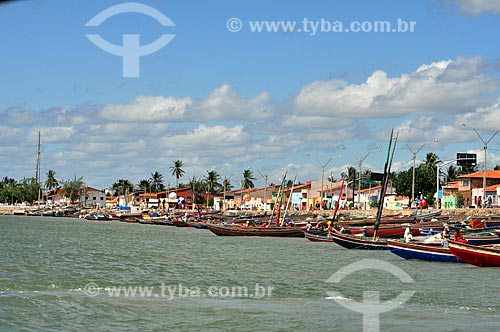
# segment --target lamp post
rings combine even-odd
[[[321,188],[320,196],[321,198],[321,207],[323,202],[323,198],[324,192],[323,194],[324,188],[324,176],[325,168],[334,158],[335,157],[330,157],[330,158],[326,163],[322,164],[319,160],[318,158],[314,157],[321,168],[322,169]],[[312,156],[310,153],[306,153],[306,155],[312,157]],[[339,156],[340,158],[340,155]]]
[[[488,140],[484,140],[477,130],[475,128],[464,123],[461,123],[461,126],[472,128],[479,138],[483,143],[484,154],[483,175],[483,188],[482,203],[483,207],[486,202],[486,185],[487,155],[487,148],[488,144],[497,134],[500,130],[500,129],[497,129],[492,136]]]
[[[357,159],[358,163],[359,170],[358,181],[358,207],[360,204],[360,198],[361,180],[362,164],[365,159],[372,153],[381,151],[381,149],[380,148],[372,150],[369,151],[363,158],[359,158],[357,154],[352,150],[344,146],[341,146],[341,149],[344,149],[352,153],[355,158]],[[354,184],[353,187],[354,189]]]
[[[438,140],[436,138],[435,140],[427,142],[425,142],[415,151],[406,143],[405,143],[407,147],[412,154],[413,155],[412,159],[413,159],[412,179],[412,188],[411,207],[414,203],[415,199],[415,176],[416,158],[418,153],[427,143],[432,142],[438,142]]]

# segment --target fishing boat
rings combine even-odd
[[[469,217],[468,220],[470,227],[474,229],[496,228],[500,227],[500,216],[498,215],[487,215],[489,216],[481,217]]]
[[[408,260],[409,259],[414,259],[431,261],[450,262],[461,262],[455,255],[453,255],[449,248],[445,248],[440,245],[432,245],[420,243],[412,243],[414,242],[407,243],[399,241],[387,240],[387,245],[390,251],[396,255]]]
[[[332,238],[328,236],[327,232],[316,234],[308,232],[304,232],[304,235],[307,240],[314,242],[333,242],[333,240]]]
[[[465,243],[454,241],[449,241],[449,247],[452,254],[462,261],[466,263],[481,267],[500,267],[500,245],[484,246],[476,246]]]
[[[374,240],[370,238],[357,236],[348,235],[340,234],[335,232],[330,234],[333,242],[345,248],[350,249],[378,250],[388,250],[387,241],[385,240]]]
[[[406,225],[402,225],[390,226],[382,226],[378,228],[377,235],[383,238],[400,238],[404,236],[406,228],[410,225]],[[375,231],[373,226],[365,226],[361,227],[357,226],[352,227],[344,228],[343,232],[347,234],[358,235],[365,235],[367,231],[369,237],[373,237]],[[410,233],[414,236],[420,236],[420,229],[417,227],[410,227]]]
[[[304,233],[301,228],[295,227],[247,227],[236,225],[208,224],[207,225],[208,229],[215,234],[221,236],[252,236],[275,237],[304,237]]]

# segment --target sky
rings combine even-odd
[[[500,1],[476,0],[391,0],[369,1],[356,0],[240,1],[225,0],[201,1],[190,0],[133,2],[96,0],[25,0],[0,3],[0,175],[15,178],[34,177],[36,166],[37,132],[42,132],[41,181],[45,180],[47,170],[54,169],[59,180],[80,177],[90,186],[104,190],[121,178],[137,183],[157,171],[163,174],[167,185],[176,183],[169,169],[177,158],[184,162],[184,183],[213,169],[238,187],[244,169],[252,168],[256,176],[255,186],[263,186],[266,174],[269,182],[277,183],[284,168],[301,182],[322,178],[322,171],[337,178],[351,165],[378,172],[383,170],[391,129],[399,134],[391,171],[405,170],[411,167],[414,152],[419,163],[431,151],[444,161],[454,160],[458,152],[478,153],[478,164],[484,160],[484,144],[500,127]],[[500,138],[498,134],[488,144],[487,160],[489,169],[500,163]],[[161,48],[147,47],[163,37],[172,39]],[[90,35],[101,37],[113,50],[91,40]],[[137,45],[124,41],[133,34]]]

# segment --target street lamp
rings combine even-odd
[[[317,157],[314,157],[321,168],[322,170],[321,189],[320,198],[321,196],[321,203],[322,205],[324,196],[323,198],[324,192],[323,194],[324,188],[324,176],[325,168],[334,158],[335,157],[330,157],[330,158],[326,163],[322,164]],[[305,153],[305,155],[312,157],[313,156],[309,153]],[[340,158],[340,155],[339,156]]]
[[[372,150],[369,151],[363,158],[359,158],[357,154],[352,150],[344,146],[339,147],[348,151],[352,153],[354,157],[358,160],[359,173],[358,180],[358,207],[360,204],[360,198],[361,180],[362,164],[365,159],[372,153],[381,151],[381,149],[380,148]],[[354,184],[353,187],[354,189]]]
[[[487,146],[490,141],[495,137],[500,130],[498,128],[490,138],[489,140],[484,140],[477,130],[475,128],[464,123],[461,123],[461,126],[472,128],[477,135],[483,143],[484,153],[483,177],[483,194],[482,201],[483,207],[486,203],[486,185],[487,155]]]
[[[415,200],[415,192],[414,194],[415,186],[415,176],[416,158],[418,153],[427,143],[434,142],[438,142],[437,138],[436,140],[435,138],[433,141],[425,142],[415,151],[405,142],[406,145],[410,152],[412,152],[413,158],[412,181],[412,190],[411,205],[413,205]]]

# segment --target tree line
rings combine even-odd
[[[195,203],[205,203],[205,194],[214,195],[233,190],[230,177],[223,176],[215,170],[208,170],[204,176],[197,177],[193,176],[186,182],[180,182],[186,173],[184,169],[185,165],[182,160],[174,160],[169,168],[170,174],[175,180],[175,186],[166,186],[163,174],[158,171],[151,173],[150,177],[139,180],[136,184],[126,179],[119,179],[110,186],[111,193],[116,196],[137,192],[154,193],[181,188],[191,188],[195,195]],[[47,180],[42,184],[36,182],[35,178],[25,178],[19,181],[5,176],[0,182],[0,202],[13,204],[24,202],[32,203],[37,201],[40,190],[45,189],[46,193],[58,188],[62,188],[62,194],[73,201],[77,200],[85,183],[81,177],[68,180],[57,180],[55,170],[47,170]],[[437,164],[441,162],[437,155],[431,152],[426,155],[426,160],[415,168],[415,195],[421,195],[427,199],[428,204],[433,205],[436,186],[436,180]],[[389,184],[394,187],[399,195],[411,197],[413,168],[411,167],[407,170],[391,173],[389,177]],[[476,172],[478,166],[455,166],[451,165],[445,169],[440,169],[440,177],[444,176],[445,182],[454,181],[461,175]],[[368,188],[371,184],[367,181],[358,181],[360,176],[355,167],[351,166],[340,176],[350,183],[350,187],[355,190]],[[242,178],[240,182],[240,189],[254,188],[255,173],[250,167],[242,171]],[[369,178],[371,173],[369,169],[361,173],[361,178]],[[289,179],[286,184],[289,188],[294,184]],[[335,182],[338,180],[330,176],[329,181]],[[500,166],[498,165],[493,169],[500,170]]]

